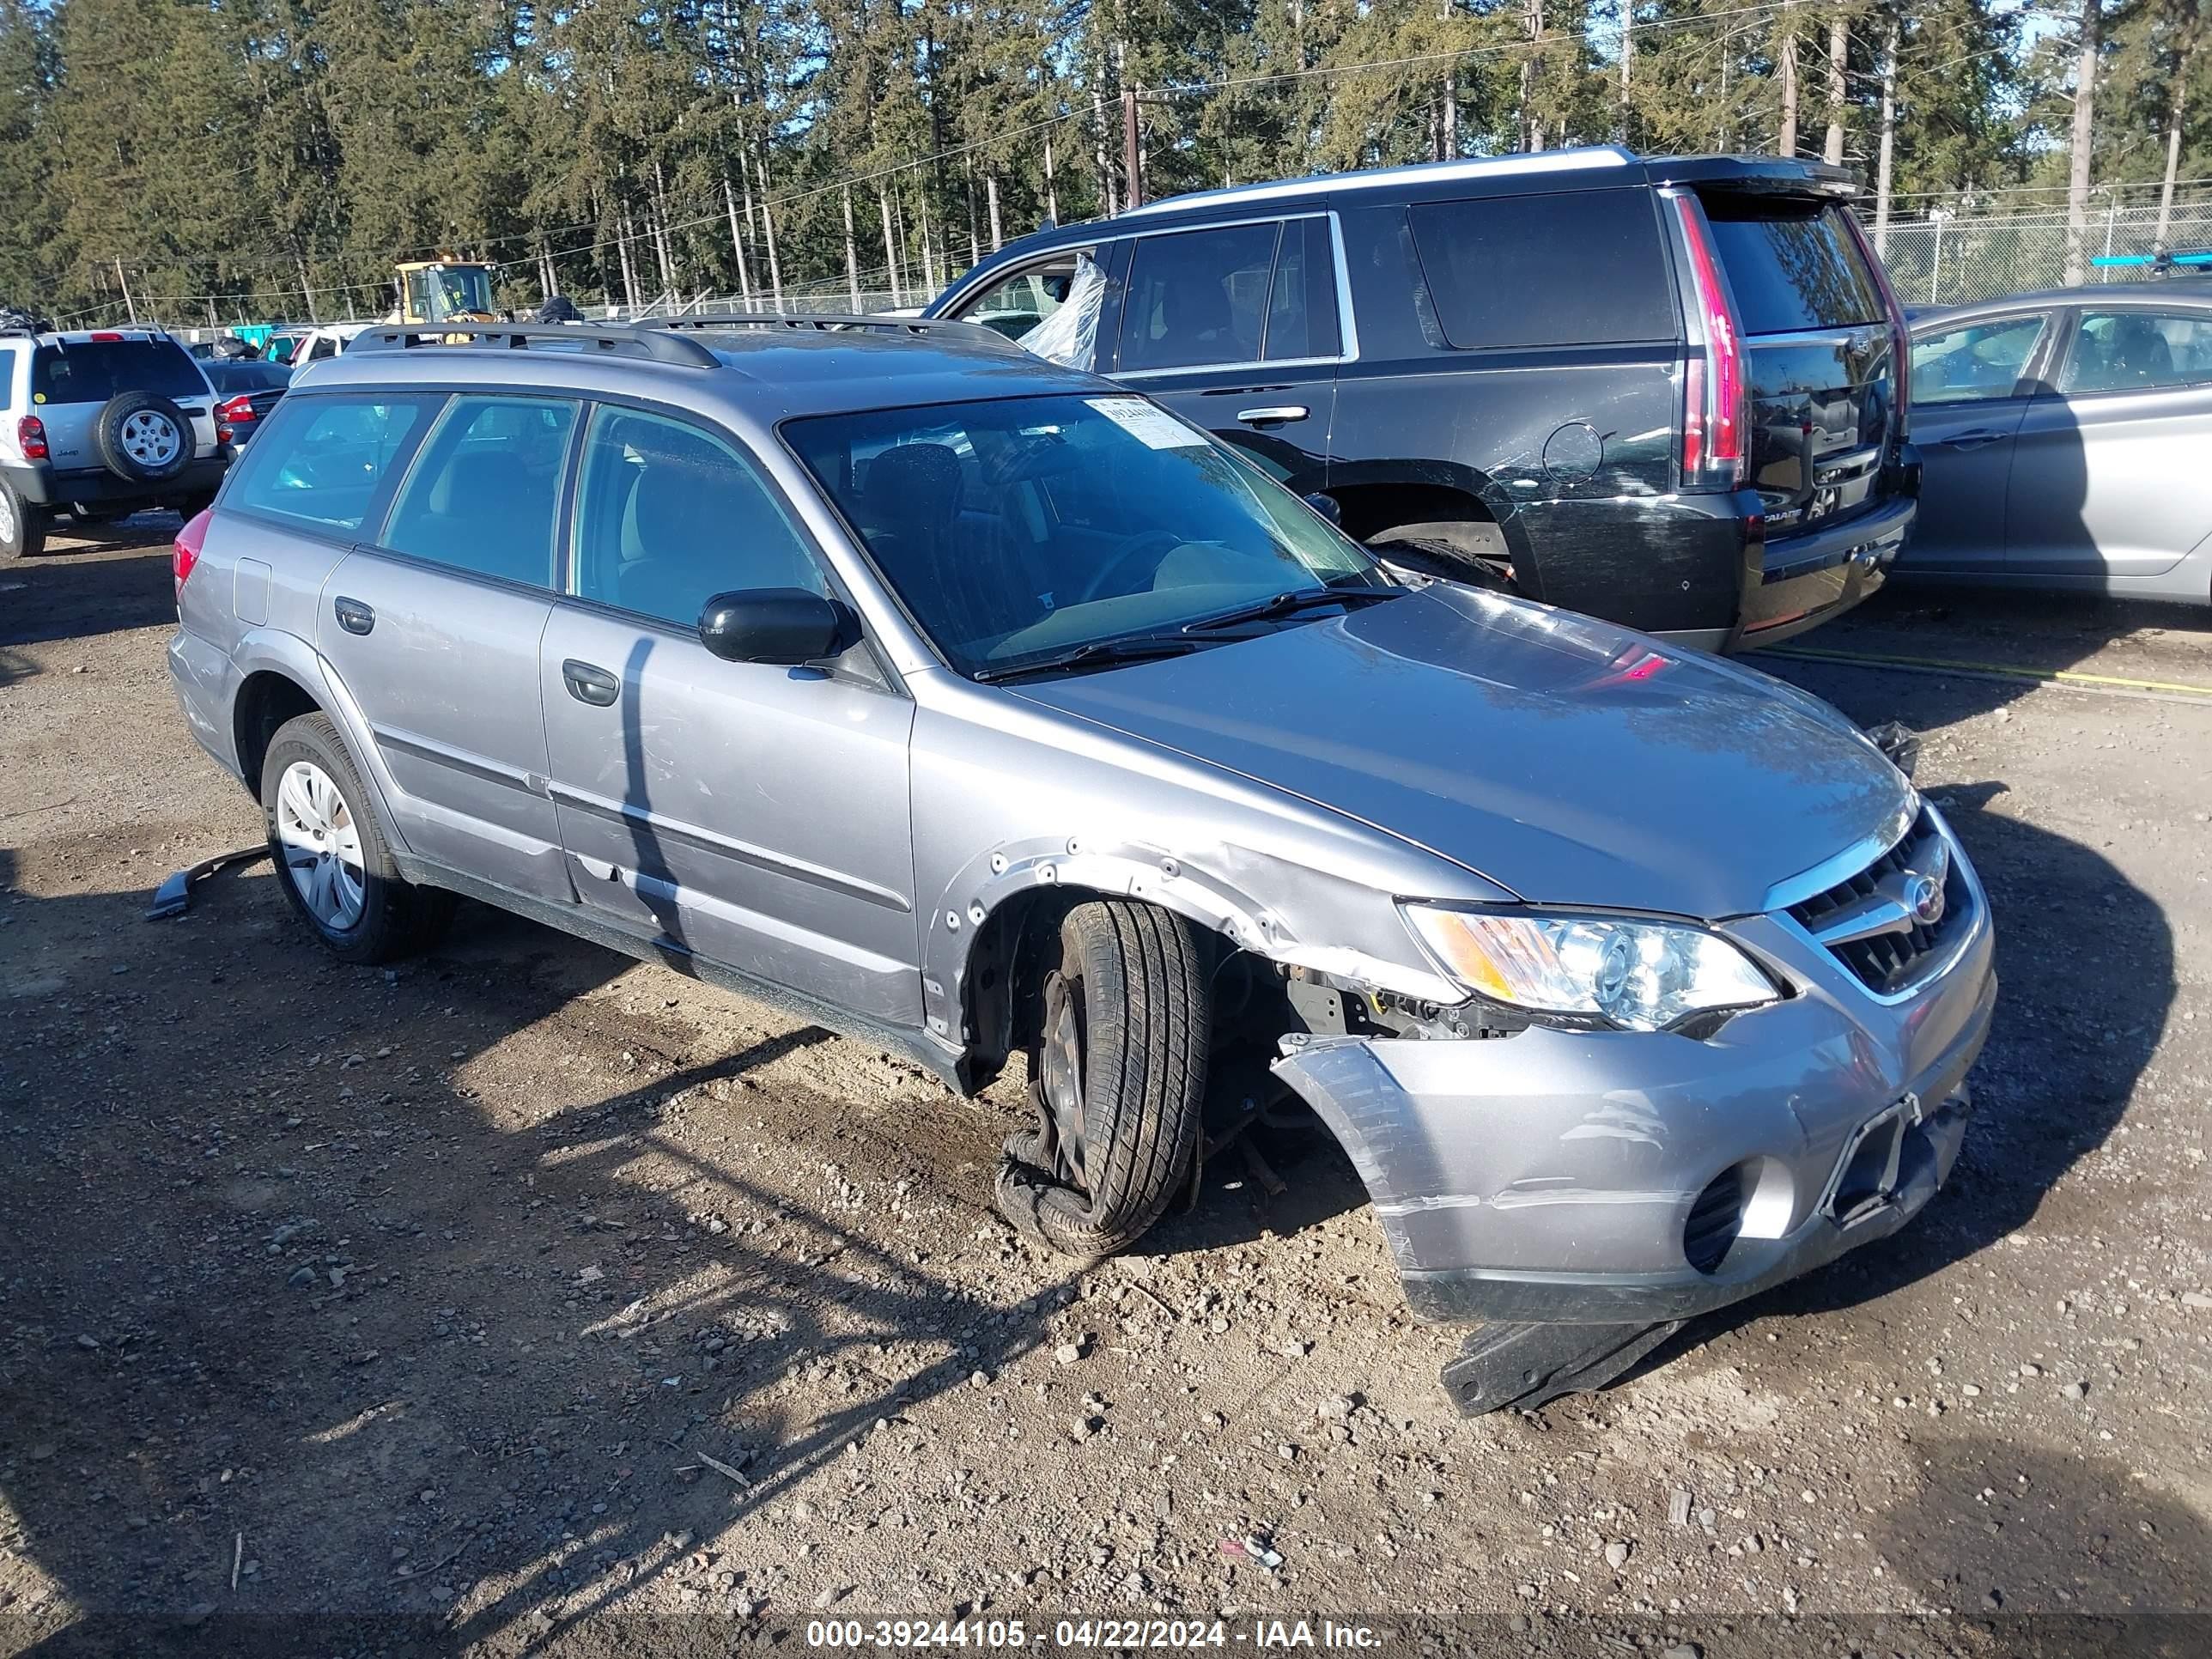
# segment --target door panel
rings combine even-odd
[[[2171,569],[2203,538],[2209,526],[2202,492],[2192,486],[2212,439],[2212,313],[2117,305],[2081,310],[2052,392],[2035,399],[2023,422],[2007,514],[2009,569],[2028,574],[2145,577]]]
[[[635,932],[667,938],[699,956],[889,1023],[918,1026],[921,1019],[907,781],[912,704],[902,697],[814,670],[721,662],[694,640],[638,620],[565,603],[555,607],[542,647],[542,684],[554,793],[580,895]],[[601,702],[603,682],[578,670],[595,670],[614,682],[612,699]]]
[[[421,855],[526,894],[566,901],[569,893],[556,813],[546,790],[546,745],[538,691],[538,647],[551,607],[550,598],[358,549],[348,554],[324,583],[316,631],[317,646],[368,720],[379,755],[401,793],[390,802],[405,845]]]
[[[1920,451],[1923,471],[1917,515],[1900,562],[1912,570],[1995,573],[2005,564],[2005,513],[1998,505],[2005,501],[2014,464],[2016,439],[2030,403],[2027,398],[2004,398],[1913,407],[1911,436]]]

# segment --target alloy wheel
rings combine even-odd
[[[1045,986],[1044,1029],[1040,1046],[1040,1090],[1052,1124],[1063,1172],[1082,1181],[1085,1176],[1084,1061],[1078,996],[1064,977],[1054,972]]]
[[[332,779],[315,763],[301,760],[286,769],[277,792],[276,831],[289,878],[308,911],[323,927],[335,933],[346,933],[359,922],[365,905],[365,875],[361,837],[352,811]]]
[[[157,410],[141,410],[128,416],[122,423],[120,436],[123,447],[140,465],[152,470],[162,469],[175,457],[182,445],[175,423]]]

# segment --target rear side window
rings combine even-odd
[[[206,397],[208,389],[196,365],[180,346],[167,339],[89,342],[65,346],[41,346],[35,355],[33,379],[34,401],[55,404],[104,403],[121,392],[143,391],[171,398]]]
[[[1755,335],[1857,325],[1888,320],[1878,284],[1838,206],[1717,195],[1702,198],[1716,247],[1745,332]]]
[[[1450,345],[1462,349],[1663,341],[1675,337],[1677,320],[1652,198],[1647,191],[1629,189],[1416,204],[1408,210],[1413,234],[1439,324]]]
[[[381,544],[391,550],[460,570],[544,587],[554,586],[555,526],[568,441],[578,411],[569,400],[454,397],[433,431],[396,502]]]
[[[222,497],[222,507],[273,517],[325,532],[360,531],[394,465],[402,461],[441,397],[288,397],[235,464]]]
[[[2130,311],[2084,313],[2060,378],[2058,391],[2067,394],[2182,386],[2212,380],[2212,313]]]

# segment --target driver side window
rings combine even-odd
[[[825,595],[829,591],[809,546],[754,464],[720,437],[697,426],[635,410],[602,404],[593,415],[584,449],[570,580],[573,594],[689,629],[694,627],[707,600],[720,592],[794,586]]]

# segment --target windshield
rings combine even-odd
[[[994,678],[1096,644],[1166,635],[1286,594],[1322,593],[1331,586],[1389,590],[1374,562],[1285,489],[1209,438],[1137,396],[1046,397],[808,418],[786,423],[785,439],[856,531],[884,577],[940,651],[962,673]]]

